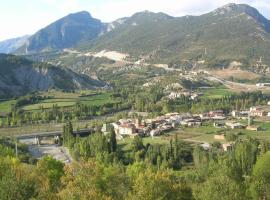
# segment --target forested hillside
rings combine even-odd
[[[197,61],[202,60],[209,64],[235,60],[243,62],[245,64],[253,64],[262,57],[266,64],[270,63],[268,53],[268,49],[270,45],[270,22],[265,18],[255,9],[247,5],[243,5],[229,4],[212,12],[199,16],[171,17],[163,13],[157,13],[147,12],[138,13],[127,19],[112,31],[99,38],[88,47],[96,50],[100,50],[104,49],[115,50],[146,58],[154,62],[164,62],[166,63],[187,60]]]

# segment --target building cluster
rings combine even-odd
[[[216,111],[212,111],[205,113],[199,115],[202,121],[213,120],[225,120],[226,118],[226,116],[223,110],[214,110]]]
[[[166,132],[173,130],[176,127],[180,125],[186,127],[196,127],[201,126],[203,121],[208,120],[218,120],[216,121],[222,120],[227,118],[222,110],[217,110],[215,111],[210,111],[210,112],[198,115],[194,115],[187,113],[170,113],[154,118],[148,118],[140,120],[141,119],[121,119],[118,121],[111,124],[113,127],[118,139],[122,139],[127,136],[132,137],[139,135],[140,136],[150,136],[152,137],[161,135]],[[106,125],[104,125],[101,132],[106,132],[107,130]]]
[[[247,127],[242,124],[238,122],[234,121],[227,121],[225,122],[221,121],[217,121],[213,123],[214,127],[219,128],[224,128],[237,129],[241,129]]]
[[[270,106],[268,105],[266,106],[255,106],[250,108],[250,116],[255,117],[261,117],[268,116],[269,118],[270,114]]]
[[[170,131],[174,129],[176,126],[180,125],[190,127],[197,126],[201,126],[202,122],[199,116],[194,116],[190,114],[168,113],[168,114],[151,119],[121,119],[118,121],[110,124],[113,126],[113,127],[118,139],[122,139],[127,136],[132,137],[134,137],[138,135],[141,136],[150,136],[152,137],[157,136]],[[108,129],[106,124],[104,124],[102,130],[105,134],[108,130]]]
[[[258,106],[253,106],[249,108],[251,109],[244,111],[237,111],[235,110],[231,113],[234,118],[243,119],[248,119],[248,117],[270,117],[270,101],[266,104],[268,105]]]
[[[178,92],[172,91],[168,96],[169,99],[173,99],[173,100],[178,98],[185,97],[186,97],[192,100],[195,100],[204,95],[202,94],[204,93],[200,93],[188,91]]]
[[[121,119],[118,121],[111,124],[116,134],[118,139],[122,139],[126,137],[145,136],[150,136],[152,137],[161,135],[172,130],[179,125],[189,127],[201,126],[203,121],[213,121],[213,126],[219,128],[241,129],[245,128],[248,130],[256,131],[260,130],[260,127],[252,125],[252,117],[257,117],[270,116],[270,101],[268,106],[264,106],[252,107],[247,111],[232,111],[231,116],[236,119],[248,119],[248,125],[244,125],[236,120],[229,120],[228,115],[225,114],[223,110],[216,110],[200,114],[194,115],[187,113],[170,113],[150,119],[145,116],[144,119]],[[106,133],[108,130],[106,123],[102,128],[102,132]],[[225,137],[220,135],[215,137]]]
[[[225,151],[229,151],[233,149],[234,142],[230,142],[226,143],[223,143],[221,146],[224,152]],[[204,143],[200,145],[204,150],[210,150],[212,148],[211,144],[207,143]]]

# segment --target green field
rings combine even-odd
[[[78,102],[87,105],[100,106],[109,103],[115,103],[116,101],[112,99],[111,94],[109,93],[103,93],[91,94],[83,96],[77,95],[79,94],[75,94],[71,93],[69,96],[66,92],[66,94],[61,97],[63,98],[60,98],[58,94],[54,96],[49,96],[53,98],[40,101],[40,102],[35,104],[29,105],[22,107],[24,110],[29,111],[33,111],[41,109],[42,107],[45,109],[51,108],[54,106],[52,105],[57,105],[59,107],[69,107],[74,105]]]
[[[9,100],[7,101],[1,101],[0,104],[0,113],[7,113],[11,111],[11,105],[16,103],[16,100]]]
[[[216,99],[221,98],[228,95],[234,94],[236,93],[230,90],[231,89],[221,88],[212,88],[214,89],[210,88],[212,89],[207,89],[203,91],[204,95],[204,98]]]
[[[214,139],[214,135],[216,134],[227,133],[232,133],[238,135],[241,137],[248,136],[257,138],[261,140],[265,140],[270,141],[270,123],[260,123],[262,128],[263,128],[263,131],[252,131],[244,129],[233,129],[235,130],[220,128],[216,128],[210,125],[202,126],[203,127],[185,128],[181,128],[173,132],[172,134],[178,134],[178,137],[187,141],[202,142],[207,142],[209,143],[217,141],[218,141],[225,144],[226,140],[218,140]]]
[[[118,101],[116,100],[115,100],[111,97],[111,93],[99,92],[101,93],[95,93],[92,91],[84,91],[80,93],[67,93],[55,91],[51,91],[46,93],[43,93],[40,95],[48,97],[47,99],[39,101],[39,102],[31,105],[27,105],[22,107],[21,108],[26,111],[36,111],[42,109],[40,108],[47,109],[52,108],[54,104],[60,107],[68,107],[73,106],[78,102],[86,105],[101,106],[108,103],[114,103]],[[16,100],[8,100],[4,101],[0,101],[0,113],[7,113],[11,111],[11,105],[16,103]]]
[[[213,124],[206,124],[200,127],[193,127],[189,128],[185,127],[180,127],[177,129],[171,132],[161,136],[153,138],[149,137],[143,138],[144,145],[148,143],[153,144],[157,144],[155,143],[161,144],[168,143],[170,139],[174,139],[176,133],[179,140],[180,139],[181,139],[187,142],[196,143],[211,143],[216,142],[225,143],[228,141],[224,140],[218,140],[214,139],[214,135],[216,134],[227,133],[232,133],[238,135],[240,136],[238,137],[243,137],[248,136],[256,138],[260,140],[266,140],[270,142],[270,123],[264,122],[255,122],[256,125],[260,125],[263,129],[263,131],[253,131],[242,129],[234,129],[234,130],[222,128],[216,128],[211,125]],[[126,150],[130,149],[130,146],[132,139],[128,138],[124,140],[119,142],[120,144],[124,145]]]
[[[147,137],[143,138],[143,141],[144,145],[151,144],[168,144],[169,142],[170,137],[166,136],[159,136],[161,137],[157,137],[151,138],[153,137]],[[133,140],[132,138],[126,138],[120,141],[118,141],[118,143],[122,148],[125,151],[129,151],[131,149],[131,145]]]

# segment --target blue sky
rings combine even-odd
[[[0,10],[1,15],[0,22],[1,29],[0,34],[0,40],[11,38],[27,34],[32,34],[54,21],[68,14],[84,10],[89,11],[92,15],[92,16],[100,19],[105,22],[109,22],[119,18],[132,15],[133,13],[145,10],[149,10],[155,12],[164,12],[173,16],[194,15],[203,14],[228,3],[246,3],[256,8],[270,20],[270,0],[0,0],[1,3]]]

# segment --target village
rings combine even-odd
[[[108,124],[104,124],[101,131],[105,134],[109,132],[109,126],[112,126],[116,134],[117,140],[122,140],[127,137],[134,138],[135,136],[146,137],[150,137],[154,138],[166,134],[183,127],[187,128],[198,127],[203,126],[203,123],[207,123],[216,128],[223,129],[228,129],[233,130],[237,129],[241,130],[258,131],[263,131],[262,127],[253,124],[253,119],[262,119],[267,121],[270,120],[270,102],[266,105],[249,107],[251,108],[248,110],[237,111],[235,110],[230,113],[226,114],[223,110],[217,110],[199,114],[181,113],[168,113],[164,115],[154,118],[150,118],[144,117],[136,118],[120,119],[119,121]],[[225,134],[221,132],[222,133],[213,135],[213,139],[217,141],[221,141],[223,150],[226,151],[233,147],[233,142],[226,142]],[[206,150],[211,148],[211,144],[204,142],[200,145]]]

